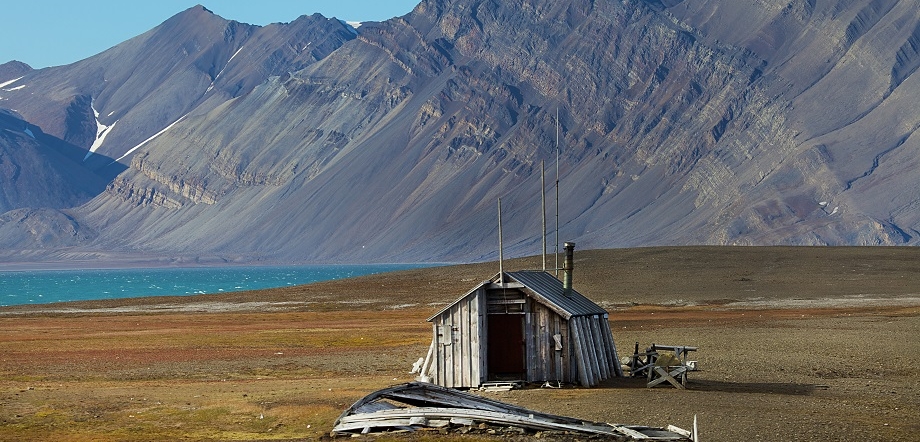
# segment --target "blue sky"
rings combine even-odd
[[[223,18],[260,25],[276,22],[290,22],[302,15],[318,12],[326,16],[351,21],[380,21],[409,13],[421,0],[103,0],[21,0],[0,2],[0,64],[14,59],[24,62],[35,68],[68,64],[92,56],[158,25],[170,17],[199,3]]]

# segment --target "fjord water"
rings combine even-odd
[[[0,306],[5,306],[87,300],[113,299],[152,296],[178,296],[272,288],[421,267],[426,266],[419,264],[380,264],[376,265],[336,265],[166,268],[136,269],[101,269],[18,271],[0,271]]]

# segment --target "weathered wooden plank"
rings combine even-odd
[[[610,378],[610,370],[609,361],[607,357],[607,348],[599,323],[601,319],[598,315],[593,315],[589,321],[591,328],[592,337],[591,341],[595,348],[595,360],[597,361],[599,381],[600,381]]]
[[[621,426],[616,428],[617,432],[621,433],[630,437],[634,439],[640,440],[649,439],[645,434],[631,428],[625,426]]]
[[[460,330],[461,339],[459,343],[458,350],[460,361],[460,377],[459,381],[461,386],[466,387],[472,386],[470,375],[470,337],[469,318],[470,310],[469,305],[471,300],[468,296],[460,304],[459,321],[458,326]]]
[[[342,413],[336,421],[336,423],[373,403],[385,399],[403,403],[409,405],[442,406],[468,408],[508,413],[534,413],[524,408],[480,396],[473,395],[433,384],[413,382],[405,384],[397,385],[376,391],[360,399]]]
[[[545,350],[545,358],[544,363],[546,380],[558,380],[559,378],[555,369],[556,365],[557,352],[556,349],[556,341],[553,336],[558,333],[554,329],[554,318],[558,315],[552,314],[547,310],[544,310],[543,323],[544,331],[546,339]]]
[[[594,371],[596,383],[604,379],[603,370],[600,359],[599,344],[597,341],[597,334],[595,331],[594,323],[595,321],[594,317],[589,316],[584,318],[584,324],[589,338],[586,339],[586,343],[589,347],[591,358],[592,368]]]
[[[456,386],[454,379],[454,373],[455,363],[453,339],[451,335],[450,342],[444,342],[442,346],[445,358],[444,365],[444,374],[445,382],[441,385],[451,388]],[[452,329],[454,316],[456,313],[456,305],[453,305],[446,313],[445,318],[445,327]]]
[[[598,339],[598,335],[594,317],[585,317],[585,324],[590,337],[588,341],[591,347],[593,367],[597,378],[596,381],[599,382],[604,379],[605,362],[602,357],[601,344]]]
[[[557,322],[557,331],[561,336],[562,346],[562,350],[560,351],[559,360],[557,367],[560,368],[559,374],[560,376],[560,380],[567,382],[575,382],[575,378],[571,376],[570,371],[572,356],[572,349],[569,330],[568,332],[568,321],[560,317],[556,316],[554,320]]]
[[[443,315],[436,318],[432,321],[434,332],[433,342],[435,342],[433,358],[432,375],[433,383],[440,385],[444,385],[444,365],[443,367],[444,361],[443,346],[438,331],[443,322]]]
[[[553,353],[552,338],[548,328],[548,324],[549,317],[546,309],[541,306],[537,305],[535,312],[537,316],[536,327],[538,337],[537,350],[537,360],[535,365],[538,371],[537,380],[542,381],[550,380],[552,357]]]
[[[605,314],[602,321],[598,324],[601,326],[601,332],[606,344],[606,350],[605,350],[611,371],[610,376],[613,377],[618,377],[622,376],[622,372],[619,359],[613,339],[612,333],[609,322],[608,315]]]
[[[608,377],[612,377],[617,376],[617,368],[619,367],[619,363],[615,358],[615,347],[613,346],[611,334],[607,315],[605,313],[598,322],[599,332],[599,338],[603,344],[602,354],[606,361],[609,370]]]
[[[371,422],[355,422],[343,423],[335,426],[332,432],[333,434],[358,430],[362,430],[361,434],[368,434],[372,428],[395,428],[410,431],[415,431],[414,427],[419,426],[438,428],[446,426],[452,423],[447,419],[429,419],[425,417],[411,417],[407,418],[377,419]]]
[[[433,320],[433,343],[434,348],[432,373],[433,383],[440,385],[445,385],[444,372],[444,357],[443,346],[438,331],[443,322],[443,316],[440,316]]]
[[[579,381],[584,386],[592,386],[591,377],[586,359],[585,349],[582,343],[582,334],[580,329],[579,331],[579,318],[574,317],[569,320],[575,354],[576,358],[575,363]]]
[[[597,352],[593,333],[591,329],[591,317],[582,317],[581,320],[584,336],[583,341],[587,348],[589,362],[591,367],[592,379],[592,386],[600,382],[601,376],[600,378],[599,367],[597,359]]]
[[[508,413],[522,413],[533,414],[534,412],[521,407],[494,400],[488,398],[433,385],[411,383],[385,389],[378,393],[376,398],[384,398],[419,406],[431,406],[468,408]]]
[[[553,359],[553,376],[556,381],[568,381],[564,374],[564,359],[568,349],[567,348],[565,337],[561,329],[561,318],[556,315],[551,315],[552,328],[551,333],[560,335],[561,348],[557,351],[554,344]]]
[[[338,433],[351,432],[357,430],[361,430],[362,434],[367,434],[371,428],[382,428],[405,427],[409,427],[409,418],[397,418],[399,419],[379,420],[373,423],[377,425],[371,425],[367,422],[361,421],[342,423],[338,424],[333,428],[332,433],[334,435]],[[368,429],[368,431],[363,431],[364,429]]]
[[[452,417],[454,418],[450,418],[449,422],[450,424],[467,426],[471,426],[475,423],[472,419],[464,418]]]
[[[470,386],[473,388],[480,386],[482,382],[481,369],[481,353],[482,349],[480,343],[481,335],[483,331],[480,305],[482,300],[482,294],[483,290],[479,290],[471,299],[470,306],[469,320],[470,339],[469,343],[470,347]]]
[[[396,406],[388,402],[376,401],[372,401],[364,404],[354,410],[354,413],[371,413],[379,411],[386,409],[390,409],[397,408]]]
[[[457,303],[454,314],[452,316],[454,331],[455,329],[453,354],[454,360],[454,387],[466,387],[463,382],[463,374],[464,366],[466,362],[463,357],[463,336],[462,332],[463,314],[463,309],[466,299],[461,302]]]
[[[461,303],[457,303],[451,311],[451,327],[454,332],[452,343],[450,347],[451,353],[451,388],[463,387],[462,382],[462,367],[463,361],[461,355],[461,351],[462,345],[458,345],[459,332],[458,328],[461,321]]]
[[[455,318],[455,327],[458,332],[455,341],[456,348],[454,353],[455,361],[455,385],[459,387],[469,387],[464,381],[464,375],[465,367],[468,362],[464,356],[463,335],[459,332],[463,328],[464,316],[464,307],[465,303],[460,303],[458,306]]]
[[[474,369],[473,362],[473,342],[476,331],[473,325],[475,321],[473,320],[475,299],[470,298],[466,306],[466,311],[463,324],[466,329],[464,347],[464,352],[466,361],[465,368],[465,381],[467,385],[471,387],[476,385],[473,373]]]
[[[609,317],[606,313],[603,316],[604,320],[602,325],[606,328],[603,332],[606,340],[608,341],[609,349],[609,357],[614,370],[613,375],[620,377],[624,376],[620,362],[614,338],[612,332],[612,328],[610,324]]]
[[[524,317],[524,345],[525,379],[529,381],[535,381],[533,368],[536,360],[534,344],[536,336],[535,336],[533,324],[534,323],[532,315],[529,311],[526,311]]]
[[[525,341],[525,351],[527,356],[525,360],[527,375],[526,379],[531,382],[535,382],[539,380],[539,369],[538,365],[539,357],[539,346],[540,336],[538,328],[538,319],[535,312],[536,307],[534,303],[530,302],[527,306],[528,308],[525,317],[525,323],[526,333],[530,335]]]
[[[540,304],[531,300],[527,304],[528,317],[527,326],[530,330],[530,339],[527,340],[527,346],[530,347],[527,351],[527,380],[534,382],[539,382],[543,380],[542,353],[541,343],[543,340],[543,334],[540,330]]]
[[[368,433],[373,429],[412,431],[416,428],[427,428],[443,426],[453,423],[460,425],[470,425],[476,422],[520,427],[535,430],[575,431],[584,434],[622,435],[629,434],[649,440],[675,440],[687,436],[683,433],[677,434],[672,430],[632,425],[628,426],[585,421],[577,418],[542,413],[511,404],[430,384],[416,382],[389,387],[372,393],[359,400],[340,415],[333,425],[332,434],[353,432]],[[404,408],[390,403],[402,403],[410,407]],[[355,410],[378,410],[363,413]]]
[[[502,305],[521,304],[525,304],[527,299],[501,299],[496,298],[496,299],[489,299],[489,305]]]
[[[575,347],[574,336],[572,332],[572,324],[571,319],[563,319],[561,325],[561,333],[563,336],[565,359],[563,361],[563,368],[567,382],[578,383],[578,373],[576,368],[577,364],[577,360]]]
[[[679,434],[682,436],[689,438],[692,437],[692,432],[676,426],[669,424],[665,429],[668,431]]]
[[[653,378],[647,385],[648,389],[666,381],[676,388],[681,389],[685,389],[685,386],[674,378],[680,376],[686,373],[687,367],[683,366],[677,367],[669,372],[665,368],[656,366],[652,367],[653,373]]]
[[[695,347],[680,345],[681,346],[669,345],[665,345],[655,344],[656,350],[665,350],[674,351],[675,353],[679,351],[683,353],[684,352],[697,351],[699,347]]]
[[[400,408],[364,414],[346,416],[340,419],[332,432],[350,431],[345,428],[354,429],[362,429],[368,427],[376,428],[388,426],[389,423],[397,423],[392,426],[405,426],[409,419],[416,417],[424,417],[430,420],[449,420],[455,418],[509,425],[513,425],[540,430],[567,430],[593,434],[614,435],[616,431],[615,427],[598,424],[577,424],[534,414],[522,415],[480,410],[430,407],[420,407],[416,408]]]
[[[442,334],[441,337],[441,349],[443,353],[443,361],[444,383],[441,385],[448,386],[452,386],[452,365],[453,361],[452,354],[452,337],[450,333],[446,336]],[[443,327],[449,331],[451,327],[450,312],[449,310],[444,318],[444,323]]]
[[[485,287],[492,290],[515,289],[526,288],[523,284],[515,282],[507,282],[503,284],[493,283],[487,284]]]
[[[479,302],[478,306],[479,310],[479,322],[478,329],[480,330],[479,343],[479,353],[480,359],[479,364],[480,370],[480,380],[485,381],[488,376],[488,369],[489,365],[488,353],[489,331],[487,325],[487,318],[488,312],[486,292],[484,288],[479,295]]]
[[[437,345],[437,335],[436,330],[433,334],[432,342],[429,346],[428,351],[419,372],[419,378],[423,380],[428,381],[432,380],[432,374],[431,370],[433,362],[435,355],[435,348]],[[436,328],[437,326],[433,324],[433,328],[437,329]]]
[[[574,329],[578,331],[577,342],[578,348],[581,348],[582,358],[582,362],[580,363],[579,370],[584,370],[586,383],[583,386],[594,386],[597,382],[597,377],[595,371],[595,366],[592,360],[593,352],[589,343],[590,339],[590,335],[587,330],[584,317],[573,317],[575,326]]]

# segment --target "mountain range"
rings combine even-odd
[[[652,0],[508,0],[423,0],[409,15],[353,26],[318,14],[260,27],[223,19],[201,5],[183,11],[153,29],[94,56],[68,65],[35,70],[17,60],[0,65],[0,261],[11,262],[349,262],[473,261],[497,257],[499,248],[498,203],[501,198],[503,250],[510,255],[540,254],[545,196],[549,242],[575,241],[581,249],[691,244],[760,245],[920,245],[920,106],[920,8],[906,0],[789,0],[760,2]]]

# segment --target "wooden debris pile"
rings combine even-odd
[[[398,385],[374,392],[358,401],[346,410],[336,421],[331,432],[331,436],[401,431],[406,432],[432,430],[444,433],[479,434],[537,434],[548,437],[559,438],[564,435],[589,436],[593,439],[625,441],[638,440],[691,441],[690,432],[671,426],[667,429],[628,425],[618,425],[586,421],[579,419],[542,413],[498,401],[427,383],[413,382]]]

